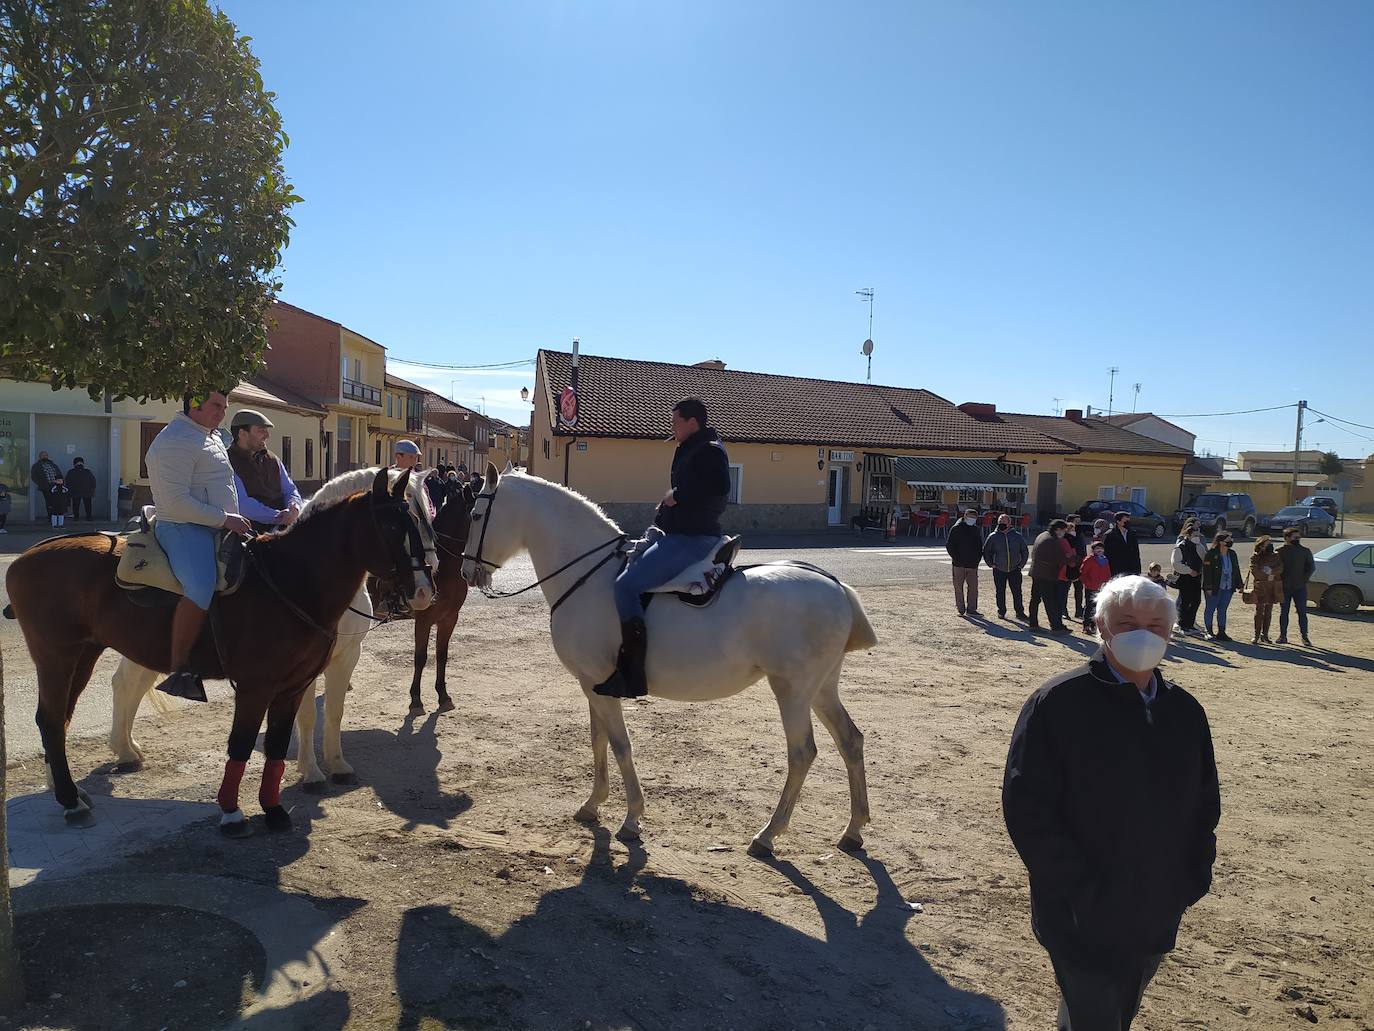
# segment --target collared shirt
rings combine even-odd
[[[1145,706],[1148,719],[1153,704],[1157,696],[1158,690],[1158,677],[1153,671],[1147,690],[1140,690],[1137,686],[1137,690],[1141,696]],[[1109,660],[1104,662],[1108,670],[1118,682],[1123,684],[1128,683],[1119,673]],[[1104,661],[1106,659],[1104,650]]]
[[[1231,554],[1229,551],[1221,556],[1221,575],[1219,583],[1219,589],[1224,591],[1232,589],[1234,581],[1233,576],[1234,562]]]
[[[234,484],[239,505],[239,514],[257,523],[270,525],[277,522],[277,511],[251,497],[241,478],[235,474]],[[299,491],[283,465],[279,462],[279,475],[281,492],[285,501],[284,508],[288,509],[294,504],[301,508],[304,503]]]

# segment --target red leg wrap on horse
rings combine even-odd
[[[280,759],[274,760],[269,759],[265,763],[259,797],[260,804],[265,809],[280,805],[280,790],[285,768],[285,761]]]
[[[226,763],[224,775],[217,799],[222,811],[228,813],[236,811],[239,807],[238,803],[239,789],[246,765],[244,761],[230,759]]]

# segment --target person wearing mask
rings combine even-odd
[[[1289,529],[1284,532],[1284,545],[1277,550],[1282,563],[1283,596],[1279,624],[1278,644],[1287,644],[1287,633],[1290,603],[1296,605],[1302,645],[1312,647],[1308,632],[1307,599],[1307,585],[1315,570],[1313,553],[1301,544],[1301,533],[1295,529]]]
[[[65,481],[71,493],[73,522],[80,521],[83,506],[88,520],[92,520],[92,505],[97,485],[94,474],[86,467],[83,458],[77,456],[73,461],[73,466],[66,475]]]
[[[1110,522],[1103,518],[1097,518],[1093,524],[1093,529],[1092,540],[1103,540],[1111,528]]]
[[[434,512],[441,509],[448,497],[448,482],[444,472],[444,468],[442,465],[430,470],[424,479],[424,486]]]
[[[947,533],[946,549],[952,560],[952,581],[957,611],[960,616],[978,616],[978,569],[983,556],[983,541],[981,532],[977,526],[978,516],[976,510],[970,508],[964,511],[958,521]]]
[[[1228,607],[1235,591],[1241,585],[1241,579],[1238,560],[1231,551],[1231,537],[1223,531],[1216,534],[1212,543],[1203,559],[1202,588],[1205,598],[1204,620],[1207,639],[1224,642],[1232,641],[1226,633]]]
[[[1198,521],[1189,518],[1184,523],[1171,556],[1171,570],[1175,577],[1178,594],[1177,602],[1179,623],[1177,629],[1186,634],[1197,634],[1196,618],[1202,597],[1201,575],[1203,563],[1202,537]]]
[[[1029,549],[1022,534],[1014,528],[1009,515],[1003,513],[998,519],[995,532],[989,536],[983,547],[983,559],[993,571],[997,607],[999,618],[1006,618],[1006,591],[1010,586],[1016,619],[1026,620],[1022,591],[1023,569],[1029,558]]]
[[[1182,914],[1210,891],[1220,810],[1220,791],[1212,738],[1204,708],[1184,688],[1165,680],[1158,666],[1166,653],[1175,616],[1173,601],[1163,589],[1138,575],[1113,578],[1097,595],[1096,622],[1102,647],[1088,663],[1050,679],[1027,699],[1013,732],[1002,784],[1002,804],[1007,831],[1029,874],[1032,931],[1047,952],[1061,993],[1057,1028],[1090,1031],[1128,1029],[1163,955],[1175,948]]]
[[[1031,575],[1032,583],[1029,622],[1031,630],[1041,630],[1038,620],[1039,608],[1043,602],[1052,634],[1063,635],[1073,632],[1063,624],[1063,613],[1059,603],[1060,593],[1057,586],[1062,581],[1067,588],[1067,580],[1061,580],[1067,560],[1062,538],[1067,528],[1067,521],[1056,518],[1036,539],[1031,552]]]
[[[1250,569],[1255,607],[1253,644],[1272,643],[1269,636],[1274,606],[1281,601],[1283,594],[1283,565],[1273,545],[1270,537],[1266,535],[1257,540],[1250,561]]]
[[[1113,576],[1105,554],[1105,546],[1102,541],[1093,541],[1090,546],[1090,553],[1083,561],[1080,568],[1080,578],[1085,594],[1085,605],[1083,625],[1085,633],[1095,633],[1095,608],[1097,595]]]
[[[1080,517],[1076,514],[1070,514],[1065,517],[1068,525],[1064,540],[1074,549],[1074,559],[1066,572],[1074,597],[1074,618],[1081,620],[1084,615],[1084,602],[1085,588],[1080,579],[1079,572],[1082,563],[1088,554],[1088,538],[1080,524]]]
[[[1130,513],[1122,511],[1114,515],[1114,527],[1104,538],[1107,558],[1115,575],[1140,575],[1142,568],[1140,552],[1139,538],[1130,528]]]

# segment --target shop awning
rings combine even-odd
[[[1007,471],[992,459],[972,459],[899,456],[894,459],[894,475],[898,481],[913,486],[936,487],[947,489],[978,489],[1000,491],[1023,490],[1027,487],[1023,478]]]

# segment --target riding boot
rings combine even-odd
[[[644,621],[640,616],[622,623],[622,643],[618,655],[616,669],[608,680],[594,687],[594,692],[604,696],[622,698],[633,698],[645,696],[647,692],[645,672],[645,660],[647,649],[647,633]]]
[[[178,697],[194,701],[204,702],[208,701],[200,675],[189,668],[189,657],[202,628],[205,614],[190,600],[182,598],[173,614],[171,653],[173,672],[157,686],[157,690]]]

